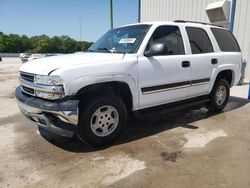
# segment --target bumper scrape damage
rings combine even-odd
[[[21,111],[25,116],[33,121],[37,122],[38,126],[51,132],[65,137],[73,137],[75,129],[78,123],[78,108],[79,100],[73,100],[71,99],[59,101],[50,101],[30,96],[25,94],[21,90],[21,86],[17,87],[15,92],[17,100],[18,105]]]

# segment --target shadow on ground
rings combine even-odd
[[[126,143],[146,137],[154,135],[160,132],[169,130],[178,127],[182,127],[188,129],[198,129],[197,126],[192,125],[193,122],[208,118],[213,116],[233,110],[244,106],[249,102],[247,99],[236,97],[230,97],[229,103],[226,107],[223,112],[218,113],[214,113],[210,112],[205,108],[201,107],[197,108],[191,108],[175,112],[172,112],[168,114],[160,115],[162,116],[155,115],[137,118],[131,117],[128,121],[127,127],[124,130],[122,134],[112,145],[117,145]],[[66,138],[53,134],[42,129],[39,129],[41,134],[47,141],[60,148],[68,151],[77,153],[84,152],[90,152],[100,150],[107,148],[108,147],[102,148],[93,148],[83,143],[76,138],[71,138],[73,139]]]

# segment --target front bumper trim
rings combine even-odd
[[[23,94],[21,91],[20,85],[16,90],[16,96],[18,105],[21,111],[25,116],[34,121],[37,122],[38,126],[56,134],[67,137],[72,137],[74,133],[75,127],[78,123],[78,108],[79,100],[68,100],[59,102],[51,101],[44,100]]]

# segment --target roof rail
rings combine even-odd
[[[209,23],[200,22],[196,21],[192,21],[180,20],[176,20],[173,22],[182,23],[195,23],[199,24],[208,25],[220,27],[225,28],[222,26]]]

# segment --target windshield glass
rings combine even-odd
[[[118,53],[136,53],[147,32],[150,27],[150,25],[135,25],[131,26],[128,26],[115,29],[109,31],[105,34],[87,50],[90,52],[97,52]]]

